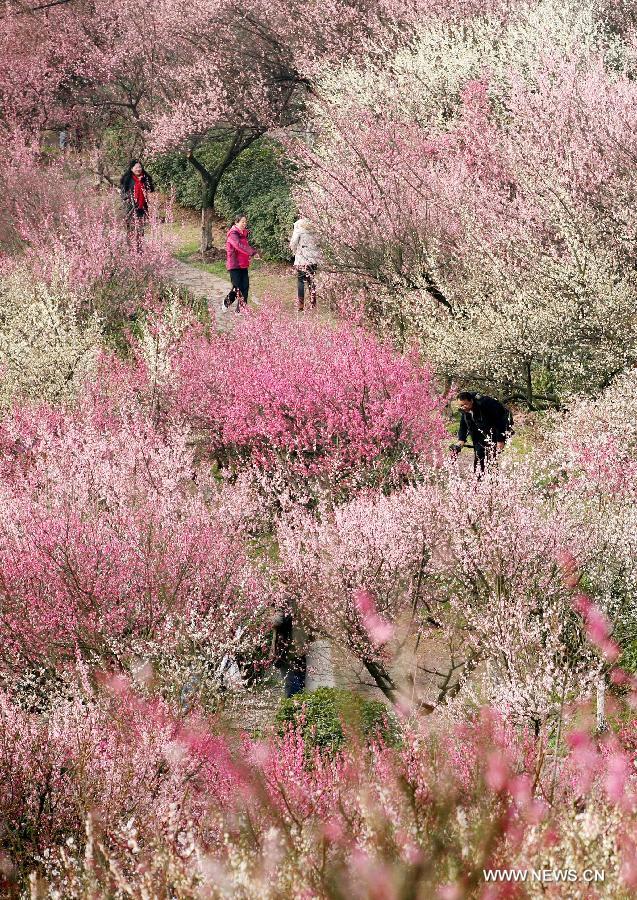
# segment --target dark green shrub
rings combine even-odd
[[[287,190],[278,189],[267,194],[260,195],[252,199],[248,204],[245,211],[249,221],[252,242],[262,253],[265,258],[276,260],[290,260],[289,244],[295,217],[295,211],[293,207]]]
[[[175,200],[182,206],[199,210],[202,202],[202,183],[199,175],[182,152],[160,154],[146,166],[153,177],[157,188],[167,193],[174,191]],[[197,157],[211,172],[221,162],[224,152],[224,143],[220,141],[210,140],[199,147],[196,152]]]
[[[235,160],[225,173],[219,187],[217,197],[217,209],[224,218],[231,219],[235,213],[247,210],[248,205],[257,197],[276,191],[289,192],[290,167],[279,145],[267,139],[262,139],[251,145]]]
[[[306,746],[334,750],[341,748],[345,743],[348,732],[356,734],[364,741],[381,740],[394,747],[400,742],[399,726],[393,713],[381,701],[367,700],[352,691],[335,688],[320,688],[312,693],[303,692],[291,698],[282,700],[276,715],[276,724],[281,735],[290,726],[301,726]]]
[[[233,164],[225,174],[219,188],[216,204],[218,212],[230,222],[236,213],[243,212],[248,216],[252,242],[262,253],[265,258],[275,260],[286,260],[290,258],[289,241],[295,216],[295,209],[290,195],[289,180],[291,173],[287,162],[280,147],[272,141],[264,140],[257,142],[245,151]]]
[[[295,209],[290,194],[289,180],[292,172],[280,146],[273,141],[263,139],[256,142],[242,153],[225,172],[218,188],[215,203],[216,210],[229,224],[237,212],[245,212],[250,221],[251,239],[267,259],[277,260],[290,259],[288,244],[295,215]],[[182,153],[165,153],[156,157],[148,166],[158,188],[167,193],[174,191],[176,201],[184,207],[201,209],[202,189],[200,177]],[[211,138],[199,146],[196,152],[197,158],[211,171],[222,161],[228,142]]]

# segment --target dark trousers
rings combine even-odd
[[[483,445],[476,445],[474,440],[474,472],[478,472],[482,475],[485,471],[486,459],[486,447]]]
[[[275,665],[279,672],[284,684],[284,696],[288,698],[305,690],[306,678],[306,656],[294,659],[278,661]]]
[[[249,272],[247,268],[232,268],[229,272],[232,288],[228,296],[228,306],[237,298],[239,308],[243,306],[247,306],[249,289]]]
[[[301,692],[305,689],[306,672],[304,668],[291,668],[285,676],[284,685],[284,694],[286,698],[290,698],[296,694]]]
[[[129,210],[126,219],[128,237],[131,244],[139,253],[141,251],[142,243],[145,227],[149,219],[148,210],[133,206]]]
[[[487,463],[491,464],[496,458],[497,449],[495,442],[483,443],[477,442],[475,436],[473,436],[474,456],[474,472],[478,472],[480,478],[485,472]]]
[[[307,282],[310,298],[310,306],[315,309],[317,303],[316,280],[316,276],[317,266],[313,264],[307,266],[297,267],[297,290],[298,310],[304,309],[305,293],[305,285]]]

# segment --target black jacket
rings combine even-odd
[[[476,394],[471,412],[461,412],[461,420],[458,432],[458,441],[466,441],[468,434],[472,439],[474,445],[482,446],[488,442],[503,442],[512,433],[513,419],[509,410],[497,400],[488,396]]]
[[[131,212],[135,209],[134,190],[134,178],[131,170],[129,170],[121,177],[120,186],[121,198],[127,212]],[[150,175],[144,171],[141,176],[142,183],[147,194],[154,191],[154,184]]]
[[[280,669],[293,668],[306,671],[305,636],[303,629],[294,624],[292,616],[288,613],[280,614],[274,627],[275,638],[274,643],[274,666]]]

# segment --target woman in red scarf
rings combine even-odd
[[[122,177],[120,184],[122,200],[125,208],[127,226],[129,233],[135,233],[137,246],[139,247],[145,224],[148,219],[148,194],[154,191],[154,185],[151,177],[144,169],[141,163],[137,160],[132,160],[128,170]]]

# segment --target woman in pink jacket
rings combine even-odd
[[[230,276],[232,288],[228,295],[224,298],[222,309],[226,312],[235,301],[237,301],[237,312],[243,307],[247,306],[249,289],[249,266],[252,258],[258,258],[258,253],[248,242],[248,223],[245,215],[240,214],[235,216],[234,223],[227,233],[226,246],[226,266]]]

